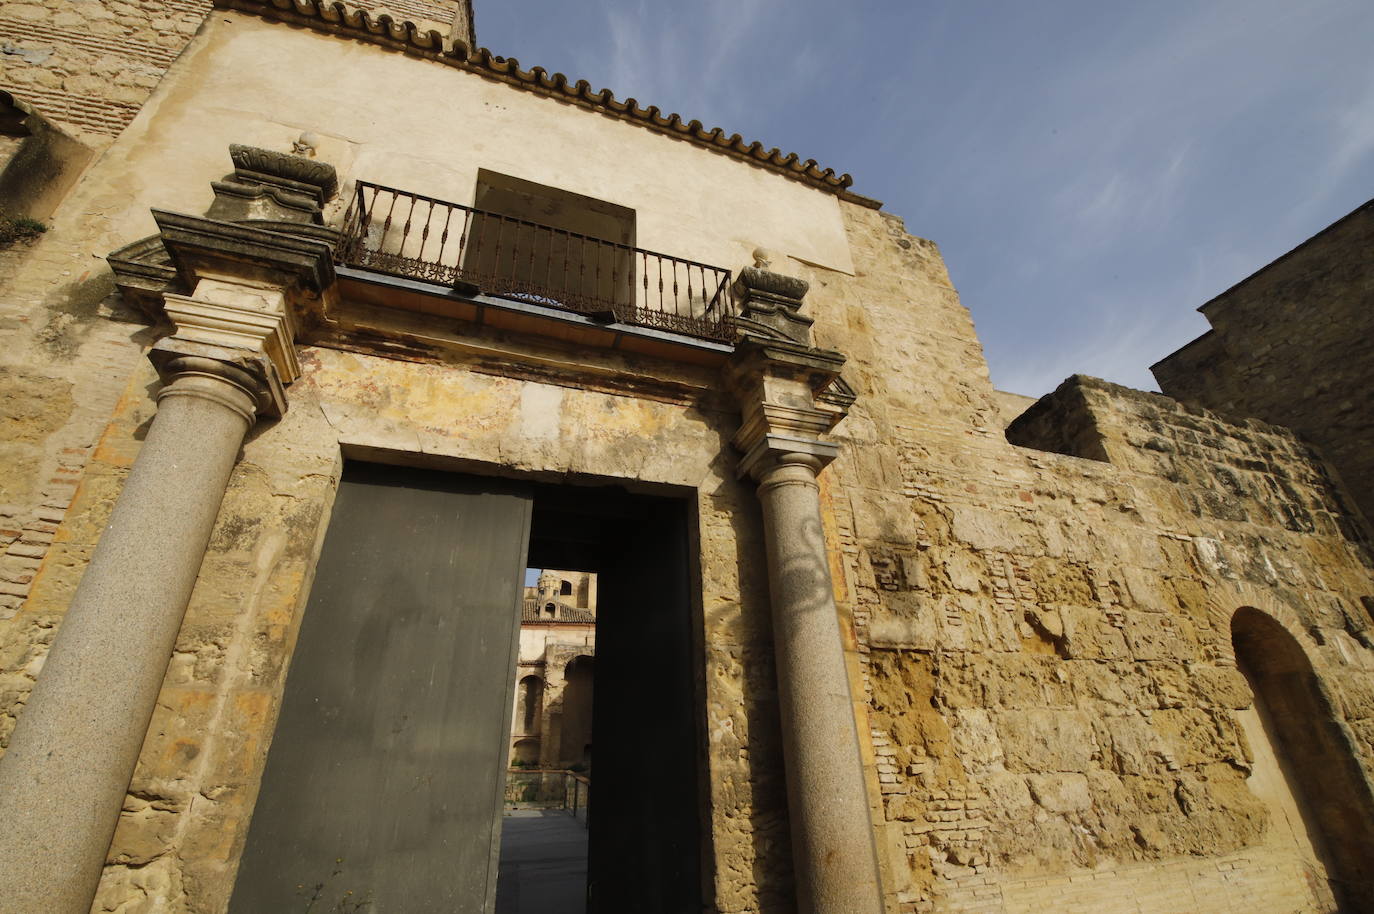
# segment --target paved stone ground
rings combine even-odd
[[[584,825],[562,810],[515,809],[503,817],[496,914],[583,914],[586,910],[585,898],[588,832]]]

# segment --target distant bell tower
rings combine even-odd
[[[559,595],[561,580],[559,576],[545,569],[540,575],[537,581],[537,593],[541,602],[556,599]]]

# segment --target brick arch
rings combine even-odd
[[[1363,768],[1356,743],[1322,672],[1326,664],[1294,611],[1255,587],[1216,587],[1208,605],[1217,663],[1230,663],[1243,673],[1254,697],[1255,709],[1288,781],[1315,850],[1332,879],[1331,888],[1347,910],[1374,911],[1374,786]]]
[[[1210,584],[1206,610],[1212,628],[1205,643],[1211,659],[1220,665],[1237,666],[1232,636],[1232,619],[1239,610],[1246,608],[1258,611],[1269,617],[1291,635],[1314,668],[1319,668],[1324,664],[1317,645],[1303,625],[1296,612],[1289,606],[1279,601],[1267,590],[1240,581],[1225,585]]]

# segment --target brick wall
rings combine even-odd
[[[130,122],[212,9],[210,0],[9,0],[0,6],[0,85],[90,146],[98,149],[107,146]],[[466,0],[387,0],[355,5],[449,35],[457,17],[460,30],[470,30],[471,10]]]

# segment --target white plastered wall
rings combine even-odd
[[[132,199],[130,240],[153,230],[147,207],[203,211],[211,199],[209,181],[230,171],[226,147],[235,142],[283,150],[304,130],[320,136],[319,157],[337,166],[344,185],[357,178],[459,203],[471,203],[480,167],[634,208],[640,247],[736,270],[750,262],[755,247],[846,273],[854,272],[837,200],[833,195],[740,160],[639,126],[431,61],[419,60],[363,43],[217,10],[110,155],[124,160]]]

